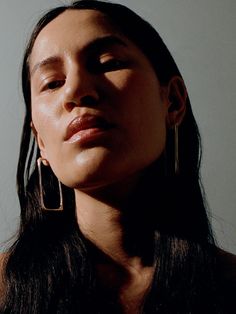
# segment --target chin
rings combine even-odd
[[[102,147],[98,147],[80,153],[71,160],[62,161],[58,167],[58,176],[59,180],[65,185],[71,188],[80,190],[85,192],[89,192],[101,190],[118,185],[128,182],[133,181],[133,178],[137,178],[138,175],[145,170],[148,165],[152,163],[154,158],[141,158],[137,159],[137,156],[130,156],[128,152],[124,153],[117,152],[112,152]],[[63,163],[63,167],[60,166]]]

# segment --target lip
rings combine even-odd
[[[110,123],[104,118],[100,116],[96,115],[86,114],[87,115],[78,116],[73,119],[68,125],[66,130],[65,141],[72,143],[76,141],[84,141],[95,138],[96,137],[100,135],[100,136],[105,132],[109,130],[114,127],[114,125]]]

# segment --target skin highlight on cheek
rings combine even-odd
[[[107,185],[138,172],[146,167],[159,157],[164,149],[165,137],[166,104],[162,101],[161,88],[157,77],[150,63],[140,50],[126,38],[121,35],[116,39],[117,33],[106,20],[98,29],[97,24],[100,19],[100,13],[91,11],[86,12],[74,11],[68,11],[60,15],[45,27],[36,39],[30,62],[32,69],[42,66],[32,76],[32,101],[33,121],[38,134],[38,143],[40,144],[42,153],[47,157],[56,176],[65,184],[69,186],[96,186],[101,183]],[[73,143],[67,143],[63,139],[68,123],[76,117],[83,117],[88,114],[93,116],[100,115],[114,125],[113,129],[99,133],[86,144],[79,139],[84,134],[95,134],[94,131],[79,132]],[[87,53],[91,44],[98,42],[107,42],[101,50],[101,55],[105,56],[103,48],[110,57],[114,54],[118,54],[120,59],[129,61],[122,63],[109,63],[105,66],[101,65],[101,72],[93,72],[87,65],[97,61],[90,58],[98,57],[100,52]],[[65,81],[49,85],[50,89],[38,93],[38,75],[44,75],[40,71],[55,71],[53,75],[58,78],[65,75]],[[90,99],[91,104],[87,104],[83,99]],[[62,22],[65,27],[65,31],[60,29]],[[107,45],[108,39],[108,33],[111,43]],[[78,31],[74,32],[75,27]],[[82,27],[86,24],[86,28]]]

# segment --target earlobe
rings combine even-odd
[[[180,125],[184,117],[186,109],[186,105],[187,97],[188,97],[186,88],[184,82],[182,78],[178,76],[173,76],[175,77],[172,77],[168,84],[168,89],[167,94],[168,92],[167,98],[168,96],[169,104],[167,118],[167,124],[169,128],[173,128],[176,125]]]
[[[35,127],[32,121],[31,120],[30,125],[31,129],[35,137],[36,139],[37,137],[37,132]]]
[[[35,137],[37,143],[40,150],[40,154],[43,159],[45,160],[43,162],[46,166],[45,161],[46,160],[47,160],[45,149],[45,146],[43,141],[39,135],[35,127],[33,122],[31,120],[30,126]]]

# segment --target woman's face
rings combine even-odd
[[[67,10],[48,24],[39,34],[35,42],[30,59],[32,115],[33,126],[41,152],[42,157],[46,158],[57,177],[67,186],[83,189],[95,189],[134,176],[158,158],[164,150],[166,134],[166,121],[169,103],[165,89],[161,87],[154,71],[148,60],[140,50],[128,39],[116,30],[101,12],[90,10]]]

